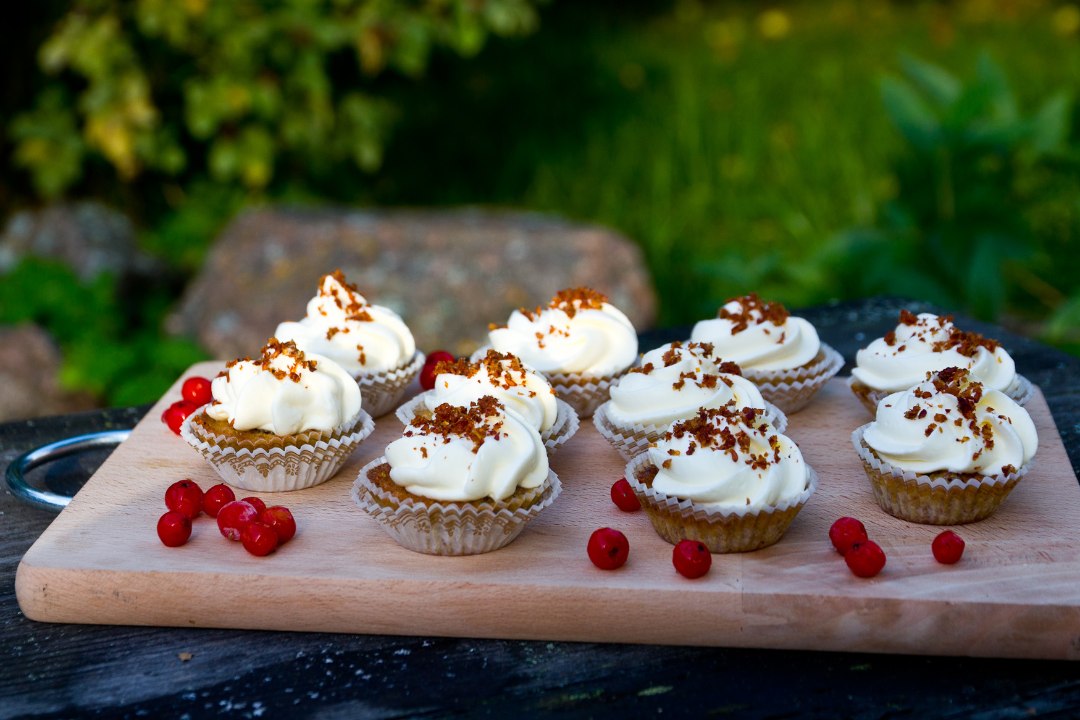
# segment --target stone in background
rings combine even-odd
[[[57,380],[61,362],[60,352],[46,331],[36,326],[28,325],[0,327],[0,421],[35,417],[86,410],[95,407],[93,397],[70,393],[62,389]]]
[[[391,307],[403,316],[422,350],[445,349],[461,355],[485,343],[488,323],[503,323],[514,308],[546,303],[559,288],[587,285],[608,295],[612,303],[624,311],[640,332],[653,326],[656,314],[656,294],[639,248],[612,230],[569,222],[543,215],[468,209],[441,211],[415,210],[360,211],[341,209],[312,210],[268,208],[244,212],[217,238],[200,273],[189,285],[169,324],[169,331],[193,336],[214,356],[225,359],[255,354],[281,321],[301,319],[322,275],[340,267],[370,302]]]

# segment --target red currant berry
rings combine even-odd
[[[838,553],[845,555],[854,543],[867,541],[868,537],[864,524],[852,517],[841,517],[833,523],[829,531],[829,538]]]
[[[157,522],[157,533],[162,543],[169,547],[176,547],[184,545],[190,537],[192,530],[191,519],[180,511],[170,510],[162,515]]]
[[[625,535],[620,531],[610,528],[600,528],[593,532],[589,539],[587,549],[588,555],[593,564],[604,570],[614,570],[624,565],[628,558],[629,550],[629,544]]]
[[[187,417],[198,408],[196,406],[184,400],[173,402],[163,413],[161,417],[162,421],[166,424],[173,433],[179,435],[181,426]]]
[[[284,544],[294,536],[297,528],[295,520],[289,509],[283,506],[270,506],[260,513],[258,520],[273,529],[278,538],[279,544]]]
[[[625,478],[621,478],[613,484],[610,490],[610,496],[615,505],[621,510],[627,512],[633,512],[641,509],[641,505],[628,482]]]
[[[241,498],[242,501],[247,502],[252,505],[256,509],[257,513],[263,512],[267,507],[264,501],[257,497],[253,496],[249,496],[247,497]]]
[[[184,380],[181,389],[181,393],[184,400],[196,406],[201,406],[211,402],[212,398],[211,387],[211,380],[204,377],[194,376]]]
[[[847,564],[852,573],[859,577],[868,578],[876,576],[886,564],[886,555],[877,543],[870,540],[854,543],[844,557]]]
[[[957,534],[951,530],[947,530],[936,536],[932,543],[932,551],[935,558],[939,563],[946,564],[954,564],[960,560],[965,548],[965,541]]]
[[[220,509],[217,516],[217,524],[222,535],[228,539],[235,541],[239,541],[244,528],[258,517],[258,513],[251,504],[242,500],[236,500],[225,504]]]
[[[172,484],[165,493],[165,504],[169,509],[183,513],[190,519],[194,519],[202,512],[203,498],[204,493],[196,483],[189,479],[185,479]]]
[[[244,527],[240,539],[245,549],[253,555],[262,557],[276,550],[279,545],[279,540],[273,529],[259,521],[252,521]]]
[[[208,489],[203,496],[203,509],[205,513],[211,517],[217,517],[220,509],[226,504],[236,500],[235,494],[231,487],[223,483],[220,483]]]
[[[440,362],[454,362],[456,359],[452,353],[442,350],[435,350],[425,357],[425,365],[436,365]]]
[[[676,544],[673,550],[672,561],[677,572],[687,578],[692,579],[698,578],[706,574],[711,567],[712,557],[707,547],[699,541],[685,539]]]
[[[456,359],[452,354],[446,351],[436,350],[427,356],[423,367],[420,374],[420,385],[425,390],[432,390],[434,386],[437,374],[436,370],[439,362],[452,362]]]

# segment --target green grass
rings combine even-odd
[[[613,227],[642,245],[662,302],[661,323],[686,323],[711,313],[724,297],[752,290],[797,306],[848,295],[829,263],[835,237],[843,230],[872,222],[876,209],[897,191],[890,163],[902,141],[887,119],[878,88],[883,75],[899,73],[899,59],[906,53],[942,65],[963,78],[972,73],[979,52],[987,51],[1003,66],[1025,111],[1063,87],[1080,96],[1080,44],[1066,12],[1042,2],[891,3],[838,1],[777,3],[780,12],[764,13],[761,5],[680,3],[656,15],[616,16],[612,8],[560,3],[545,16],[540,34],[526,40],[494,45],[477,59],[437,67],[423,98],[405,97],[409,114],[387,155],[387,169],[371,199],[392,203],[490,203],[548,211]]]

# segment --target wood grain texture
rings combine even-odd
[[[189,476],[205,488],[218,480],[200,456],[159,423],[160,410],[180,396],[176,383],[25,555],[15,578],[18,603],[29,618],[54,622],[248,628],[437,636],[595,641],[1067,659],[1080,657],[1080,490],[1041,393],[1029,406],[1041,439],[1036,465],[994,517],[959,529],[969,546],[961,564],[949,567],[935,563],[928,547],[940,528],[902,522],[878,510],[850,443],[849,432],[869,418],[841,381],[835,379],[808,408],[792,416],[789,431],[821,478],[818,489],[780,544],[751,554],[715,556],[712,572],[697,581],[684,580],[671,569],[671,548],[654,533],[644,513],[624,514],[609,501],[608,489],[625,465],[588,423],[552,460],[565,488],[562,497],[507,548],[487,555],[461,558],[434,558],[402,549],[350,502],[349,493],[356,471],[401,432],[400,423],[387,415],[335,479],[313,489],[261,497],[291,507],[299,523],[298,537],[272,556],[257,559],[220,537],[211,518],[197,519],[191,542],[178,550],[161,546],[154,529],[168,484]],[[889,557],[885,571],[872,581],[852,577],[827,540],[827,528],[840,515],[859,516]],[[590,565],[584,549],[591,530],[607,525],[624,530],[631,543],[630,562],[618,572],[603,572]],[[218,366],[202,363],[187,374],[214,374]]]

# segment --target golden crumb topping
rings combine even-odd
[[[534,322],[544,309],[555,309],[562,310],[568,317],[573,318],[578,311],[591,309],[598,310],[609,300],[605,295],[587,287],[579,287],[559,290],[546,307],[538,306],[532,311],[521,307],[518,311]]]
[[[745,330],[752,324],[757,325],[769,322],[776,326],[783,326],[790,316],[786,308],[780,303],[763,301],[755,292],[739,297],[730,299],[718,311],[718,318],[729,320],[733,323],[732,334],[736,334]],[[737,302],[740,306],[739,310],[730,310],[725,306],[732,302]]]
[[[498,440],[501,436],[502,419],[489,424],[488,418],[501,416],[504,411],[503,405],[490,395],[482,397],[467,408],[444,403],[435,408],[430,416],[415,416],[403,434],[408,437],[418,434],[441,436],[447,444],[453,436],[473,441],[473,452],[477,453],[487,438]]]

